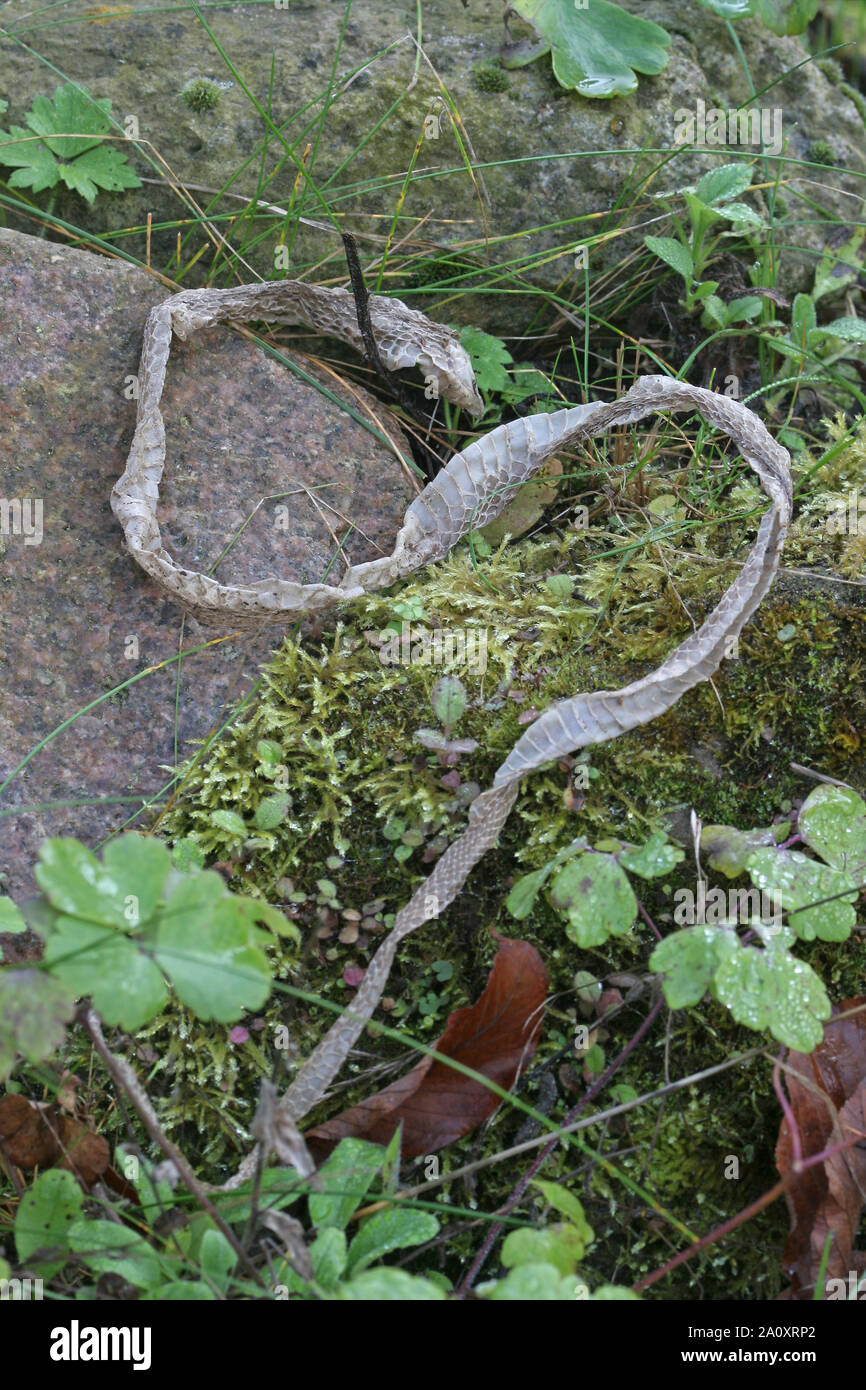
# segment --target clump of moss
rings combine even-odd
[[[485,93],[503,92],[510,89],[511,84],[506,73],[499,65],[489,62],[476,66],[473,70],[473,81],[478,90]]]
[[[220,101],[221,93],[216,83],[207,78],[201,77],[190,80],[184,87],[181,93],[183,100],[190,109],[197,114],[205,113],[216,108]]]
[[[809,159],[815,162],[832,168],[837,162],[832,148],[827,141],[819,139],[815,141],[810,145],[809,152]]]

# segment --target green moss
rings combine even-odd
[[[215,109],[219,103],[221,95],[219,87],[211,79],[201,77],[189,81],[182,90],[181,94],[184,101],[189,108],[197,114],[201,114]]]
[[[836,164],[836,160],[832,148],[827,141],[821,140],[816,140],[810,145],[809,152],[809,159],[817,163],[832,167]]]
[[[484,63],[473,68],[473,80],[478,90],[485,93],[502,92],[509,90],[511,84],[506,73],[498,64],[490,63]]]

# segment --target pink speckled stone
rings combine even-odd
[[[154,279],[126,264],[0,228],[0,500],[29,499],[42,504],[42,542],[28,545],[24,534],[0,534],[0,782],[54,728],[128,677],[214,636],[164,599],[126,552],[120,528],[109,508],[110,489],[122,470],[134,426],[135,403],[123,395],[127,378],[136,374],[145,315],[167,292]],[[355,524],[345,549],[355,563],[390,552],[405,509],[418,490],[396,458],[346,412],[240,335],[220,327],[173,349],[164,398],[168,448],[159,517],[165,543],[180,562],[207,570],[264,495],[290,491],[293,495],[263,504],[215,574],[229,583],[277,574],[303,581],[321,580],[336,548],[328,523],[309,499],[314,496],[338,537]],[[63,800],[153,796],[168,780],[160,766],[188,756],[257,678],[257,669],[282,636],[278,628],[220,643],[181,662],[158,671],[76,720],[30,761],[0,796],[0,887],[16,898],[36,890],[31,867],[44,836],[74,834],[93,847],[137,809],[136,799],[2,814],[18,807]],[[304,369],[360,412],[374,403],[361,392],[361,403],[330,376],[305,361]],[[278,525],[278,502],[287,505],[288,530]]]

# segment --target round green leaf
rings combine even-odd
[[[203,1020],[233,1022],[247,1011],[260,1008],[270,992],[271,978],[267,960],[262,950],[250,940],[251,928],[243,912],[236,909],[231,899],[226,898],[209,908],[187,903],[186,909],[175,917],[172,908],[178,896],[176,892],[157,928],[155,958],[164,970],[181,1000]],[[193,887],[201,882],[201,877],[190,881]]]
[[[574,1302],[578,1279],[574,1274],[561,1275],[555,1266],[543,1262],[518,1265],[510,1271],[506,1277],[493,1283],[480,1286],[478,1292],[489,1301],[563,1301]]]
[[[788,911],[789,925],[802,940],[842,941],[847,939],[856,920],[855,908],[851,905],[856,899],[857,887],[851,875],[818,862],[797,851],[762,849],[752,852],[747,861],[747,869],[756,887],[775,895],[776,902]]]
[[[48,1057],[62,1045],[65,1037],[65,1023],[70,1021],[75,1011],[74,997],[63,983],[42,971],[31,968],[0,973],[0,1081],[6,1081],[19,1054],[34,1063]]]
[[[566,932],[571,939],[584,948],[603,944],[610,936],[623,935],[633,925],[637,912],[637,902],[626,875],[612,856],[587,852],[579,855],[560,870],[552,883],[550,895],[552,905],[567,914]]]
[[[850,874],[858,884],[866,884],[866,802],[852,789],[822,784],[808,796],[800,812],[798,828],[806,843],[829,865]]]
[[[662,833],[654,832],[643,846],[629,846],[618,855],[620,865],[643,878],[650,879],[664,876],[685,858],[684,851],[669,843]]]
[[[382,1266],[361,1272],[350,1282],[339,1285],[337,1296],[340,1300],[373,1301],[443,1301],[446,1297],[445,1291],[431,1281],[411,1275],[402,1270]]]
[[[793,957],[787,949],[790,933],[784,931],[764,948],[742,947],[728,954],[719,967],[714,980],[714,992],[719,1000],[729,1008],[736,1021],[756,1031],[768,1029],[779,1042],[797,1051],[809,1053],[823,1038],[822,1022],[831,1016],[831,1005],[820,979],[807,964]]]
[[[37,1251],[55,1248],[61,1252],[68,1252],[70,1229],[80,1214],[83,1206],[83,1196],[80,1186],[71,1173],[56,1168],[40,1175],[24,1195],[19,1203],[15,1219],[15,1238],[20,1264],[37,1265],[33,1257]],[[50,1277],[66,1264],[67,1255],[62,1253],[62,1258],[38,1262],[38,1268],[43,1277]]]
[[[665,974],[663,989],[668,1006],[673,1009],[692,1007],[699,1003],[709,988],[718,965],[729,951],[737,948],[735,935],[716,926],[698,925],[672,933],[657,945],[650,956],[649,964],[653,972]]]
[[[255,812],[255,822],[258,830],[269,830],[274,828],[285,819],[291,804],[290,796],[285,792],[279,792],[262,799]]]
[[[46,943],[45,960],[51,967],[51,973],[66,984],[80,997],[89,996],[104,1022],[134,1032],[163,1009],[168,996],[163,976],[138,939],[121,932],[70,917],[59,917],[55,931]]]

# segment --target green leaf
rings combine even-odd
[[[820,258],[816,267],[811,297],[814,303],[829,293],[836,293],[846,288],[857,280],[863,267],[864,245],[866,238],[866,226],[853,228],[849,237],[842,246],[828,248]]]
[[[629,846],[618,855],[620,865],[643,878],[650,879],[664,876],[685,858],[684,851],[669,843],[663,833],[654,831],[643,846]]]
[[[725,307],[727,323],[746,322],[751,322],[760,315],[763,301],[759,296],[747,295],[729,301]]]
[[[164,844],[156,838],[128,832],[109,842],[103,853],[103,866],[115,879],[119,886],[123,902],[123,924],[131,930],[153,918],[172,862],[170,852]]]
[[[550,1225],[542,1229],[522,1228],[510,1232],[503,1243],[501,1261],[506,1268],[527,1264],[550,1264],[562,1275],[572,1274],[585,1253],[587,1244],[580,1230],[568,1223]]]
[[[0,896],[0,933],[18,934],[27,931],[27,924],[19,909],[13,900],[6,896]]]
[[[60,176],[65,183],[89,202],[93,202],[99,189],[114,191],[140,187],[140,181],[128,164],[125,155],[111,146],[103,145],[80,156],[71,163],[60,165]]]
[[[702,830],[700,844],[702,852],[706,854],[710,867],[732,880],[745,872],[747,861],[754,850],[762,846],[775,845],[776,839],[773,829],[757,829],[742,831],[728,825],[705,825]],[[790,828],[786,825],[786,833]]]
[[[556,596],[568,598],[572,596],[574,590],[575,580],[573,576],[565,574],[555,574],[547,577],[544,581],[545,586],[550,592]]]
[[[751,13],[751,0],[699,0],[703,6],[722,17],[731,20],[745,16]]]
[[[726,307],[723,301],[715,294],[710,294],[703,300],[704,306],[704,311],[713,324],[721,328],[727,326],[727,318]]]
[[[751,167],[747,164],[737,162],[716,167],[701,178],[694,188],[694,195],[709,207],[716,208],[720,205],[740,196],[750,185],[752,180]]]
[[[465,711],[467,703],[467,692],[462,682],[456,676],[444,676],[435,683],[431,695],[431,702],[434,713],[446,729],[451,729],[459,720]]]
[[[229,895],[227,900],[233,905],[234,912],[250,923],[261,922],[278,936],[289,938],[297,942],[301,939],[300,932],[296,924],[285,916],[279,909],[261,899],[246,898],[239,895]]]
[[[224,1292],[228,1289],[231,1275],[237,1262],[237,1253],[221,1231],[216,1229],[209,1229],[204,1233],[199,1250],[199,1256],[202,1276],[210,1281],[220,1290]]]
[[[601,945],[611,936],[623,935],[633,925],[637,912],[637,903],[628,878],[613,858],[604,854],[582,853],[563,867],[553,880],[550,895],[552,905],[567,914],[566,932],[570,938],[583,948]]]
[[[434,1239],[439,1230],[439,1224],[435,1217],[430,1213],[406,1207],[392,1206],[369,1217],[353,1240],[348,1252],[348,1272],[352,1274],[367,1267],[371,1263],[396,1249],[412,1247]]]
[[[164,1008],[168,994],[162,974],[137,939],[97,924],[61,915],[45,948],[45,962],[50,965],[52,974],[71,988],[78,997],[90,996],[96,1009],[106,1024],[120,1026],[132,1033]]]
[[[309,1247],[315,1281],[328,1291],[335,1288],[346,1267],[347,1261],[347,1240],[344,1230],[334,1226],[326,1226]]]
[[[361,1272],[349,1283],[340,1284],[336,1294],[340,1300],[373,1301],[442,1301],[447,1296],[444,1290],[429,1280],[410,1275],[402,1270],[385,1267],[381,1267]]]
[[[798,292],[793,301],[791,317],[791,337],[793,342],[798,345],[807,343],[809,334],[816,326],[816,313],[814,303],[809,295]]]
[[[286,792],[279,792],[263,799],[259,804],[255,813],[255,823],[257,828],[261,830],[269,830],[274,828],[286,818],[292,801]]]
[[[36,1267],[44,1278],[49,1278],[67,1262],[70,1229],[82,1211],[83,1195],[80,1186],[71,1173],[56,1168],[41,1174],[20,1200],[15,1218],[14,1229],[19,1262]],[[34,1261],[37,1250],[48,1250],[56,1247],[63,1254],[60,1259]]]
[[[86,1266],[97,1273],[113,1273],[142,1289],[156,1286],[162,1277],[160,1262],[154,1250],[140,1234],[117,1222],[82,1217],[71,1224],[68,1232],[70,1249],[79,1254]]]
[[[788,910],[790,927],[803,940],[843,941],[847,939],[857,918],[852,904],[857,898],[857,886],[851,875],[817,862],[797,851],[762,849],[754,851],[747,861],[747,868],[755,886],[774,895],[779,906]],[[827,902],[821,901],[837,894],[846,895]]]
[[[760,19],[776,34],[780,36],[802,34],[817,12],[820,0],[751,0],[753,14]]]
[[[205,855],[200,845],[190,837],[185,837],[176,841],[171,850],[173,866],[183,872],[203,868],[205,861]]]
[[[261,1007],[270,992],[271,977],[267,959],[259,945],[253,943],[251,934],[254,930],[231,898],[225,898],[212,907],[195,893],[205,875],[181,885],[170,900],[157,928],[155,958],[165,971],[180,999],[193,1010],[200,1019],[233,1022],[244,1013]]]
[[[866,320],[850,316],[843,316],[818,329],[819,333],[856,343],[866,343]]]
[[[479,1286],[478,1293],[489,1301],[566,1301],[574,1303],[578,1281],[574,1274],[561,1275],[554,1265],[543,1262],[520,1265],[510,1270],[506,1278]]]
[[[516,881],[505,900],[505,905],[510,914],[518,920],[523,920],[528,916],[534,906],[539,892],[550,872],[550,865],[521,877]]]
[[[709,925],[698,925],[669,934],[654,948],[649,961],[650,970],[666,975],[663,986],[666,1001],[672,1010],[696,1006],[710,987],[718,967],[727,954],[736,948],[737,940],[734,933]]]
[[[607,1284],[599,1286],[593,1293],[590,1301],[641,1301],[639,1296],[629,1287]]]
[[[243,819],[238,813],[228,810],[216,810],[211,812],[210,819],[213,824],[226,831],[233,837],[244,839],[247,835],[247,828]]]
[[[717,998],[729,1008],[736,1021],[756,1031],[768,1029],[777,1040],[789,1048],[808,1053],[821,1041],[823,1034],[822,1022],[831,1016],[831,1006],[821,981],[809,965],[793,957],[787,949],[793,937],[791,932],[783,930],[762,949],[741,946],[727,955],[716,973],[713,990]]]
[[[101,866],[90,850],[74,838],[50,838],[42,843],[34,872],[36,879],[55,909],[72,917],[125,929],[129,926],[125,913],[124,886],[110,868]]]
[[[828,865],[850,874],[859,885],[866,883],[866,803],[853,789],[822,785],[810,793],[800,810],[798,828],[804,840]]]
[[[694,265],[690,250],[675,239],[670,237],[659,237],[651,235],[644,235],[644,243],[649,249],[679,274],[689,287],[694,277]]]
[[[186,1280],[179,1280],[166,1284],[161,1284],[157,1288],[148,1290],[139,1301],[216,1301],[217,1295],[205,1284],[200,1281]]]
[[[257,755],[262,763],[268,766],[281,766],[283,755],[282,745],[274,740],[266,739],[260,739],[256,746]]]
[[[513,8],[534,28],[541,41],[550,47],[554,74],[563,87],[576,89],[584,97],[608,98],[627,95],[637,88],[636,73],[657,74],[667,65],[671,38],[664,28],[633,15],[606,0],[593,0],[587,8],[577,9],[572,0],[514,0]],[[503,54],[504,67],[511,65],[507,48]]]
[[[566,1188],[555,1182],[536,1179],[531,1182],[542,1194],[546,1201],[556,1210],[566,1217],[572,1228],[578,1231],[586,1249],[594,1242],[594,1233],[587,1221],[581,1202]]]
[[[111,103],[108,97],[92,102],[85,89],[68,84],[56,88],[52,100],[42,95],[34,98],[31,110],[25,118],[30,129],[43,137],[45,143],[54,154],[68,160],[96,147],[111,129],[109,115]]]
[[[764,227],[764,219],[750,205],[737,201],[727,203],[717,210],[735,224],[735,233],[730,232],[723,234],[729,236],[733,234],[739,235],[747,227]],[[759,297],[758,301],[760,306],[761,301]]]
[[[57,928],[46,943],[44,958],[52,974],[69,986],[80,999],[89,994],[104,1023],[116,1024],[132,1034],[164,1008],[168,993],[163,976],[138,940],[92,922],[81,922],[73,917],[57,917]]]
[[[502,340],[474,327],[466,326],[459,330],[461,342],[469,356],[479,389],[486,392],[500,391],[508,384],[510,379],[506,364],[512,362],[512,357]]]
[[[0,1082],[8,1078],[19,1055],[34,1063],[44,1060],[61,1047],[65,1038],[65,1024],[71,1020],[75,1012],[75,1001],[67,987],[46,973],[32,968],[0,972]]]
[[[381,1147],[360,1139],[344,1138],[318,1171],[323,1191],[309,1194],[310,1219],[316,1227],[334,1226],[344,1229],[356,1208],[360,1203],[382,1166],[385,1154]]]
[[[56,186],[60,176],[60,168],[48,149],[27,130],[18,126],[12,126],[8,132],[0,131],[0,164],[16,169],[7,182],[13,187],[29,187],[36,193]]]

